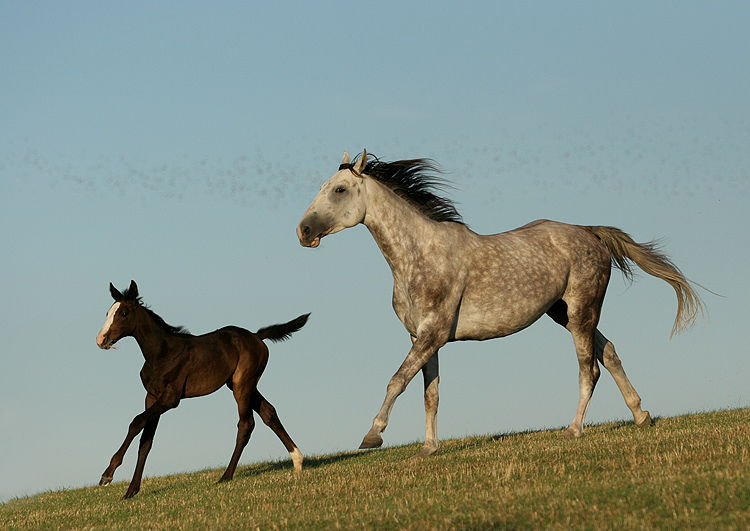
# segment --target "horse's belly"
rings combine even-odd
[[[508,308],[497,311],[484,311],[480,310],[472,311],[460,311],[456,322],[453,340],[482,340],[506,336],[517,332],[529,326],[541,317],[547,309],[537,308],[532,309]]]
[[[564,282],[550,282],[548,277],[548,284],[542,287],[531,288],[532,283],[524,284],[513,290],[493,288],[476,291],[467,290],[458,309],[453,334],[455,340],[480,340],[506,336],[522,330],[535,322],[561,297],[564,290]]]

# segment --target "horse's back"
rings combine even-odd
[[[210,393],[227,383],[237,379],[240,374],[253,374],[262,373],[267,363],[268,355],[268,349],[256,334],[246,329],[236,326],[227,326],[214,331],[194,337],[189,356],[190,375],[186,387],[186,396],[200,396]]]
[[[222,344],[222,347],[227,348],[249,349],[260,348],[265,345],[257,334],[247,329],[238,326],[230,325],[221,328],[204,336],[209,341],[213,340]]]
[[[537,220],[511,231],[489,235],[473,235],[464,255],[466,282],[458,318],[456,339],[483,339],[511,334],[528,326],[541,316],[572,287],[589,281],[604,270],[609,274],[609,257],[601,243],[584,227],[545,220]]]

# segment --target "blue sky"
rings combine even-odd
[[[0,501],[45,490],[95,484],[144,401],[138,374],[143,359],[133,339],[125,339],[113,351],[99,351],[94,340],[111,303],[107,283],[123,288],[135,278],[145,301],[168,322],[201,334],[231,323],[254,329],[312,312],[310,323],[287,343],[271,346],[271,360],[260,385],[304,454],[355,450],[381,404],[387,382],[406,354],[411,341],[390,307],[392,275],[368,232],[360,226],[325,239],[316,250],[299,247],[294,228],[322,182],[335,172],[344,150],[354,155],[364,148],[384,160],[433,157],[457,186],[452,195],[469,226],[482,234],[509,230],[537,218],[619,226],[640,242],[658,238],[687,276],[722,296],[701,292],[709,311],[707,321],[669,340],[677,303],[669,285],[643,274],[631,285],[613,275],[599,328],[615,343],[628,375],[654,417],[750,405],[750,363],[746,317],[750,187],[750,6],[743,2],[547,2],[413,2],[347,3],[145,2],[8,2],[0,3],[0,323]],[[447,345],[441,352],[440,438],[568,425],[577,403],[577,367],[570,334],[544,319],[521,334],[493,341]],[[185,401],[162,419],[146,469],[147,476],[225,466],[233,448],[237,418],[232,395],[225,389],[208,397]],[[387,445],[421,440],[425,434],[420,382],[414,382],[397,403],[384,437]],[[586,420],[593,422],[630,418],[612,378],[602,375]],[[280,442],[260,423],[244,453],[243,463],[286,456]],[[135,453],[132,449],[114,480],[130,480]]]

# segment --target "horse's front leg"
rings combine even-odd
[[[147,406],[144,412],[136,416],[131,422],[129,426],[128,433],[122,445],[112,457],[109,465],[103,473],[99,485],[106,486],[110,484],[113,479],[115,470],[120,466],[124,458],[126,452],[133,440],[145,427],[150,420],[155,417],[157,418],[164,412],[179,405],[179,394],[169,389],[157,398],[149,393],[146,398],[146,402]],[[156,429],[155,423],[152,429]],[[148,446],[150,450],[150,443]],[[134,491],[131,496],[135,494]]]
[[[134,475],[126,493],[122,499],[129,499],[139,492],[146,459],[152,446],[153,439],[160,417],[161,416],[154,416],[148,420],[144,428],[140,439],[138,457]]]
[[[437,352],[427,362],[422,368],[425,389],[424,394],[424,400],[426,419],[426,433],[425,442],[422,449],[412,457],[417,458],[426,457],[435,453],[438,448],[437,428],[438,392],[439,375],[438,358]]]
[[[437,351],[448,341],[449,327],[443,334],[440,330],[419,332],[409,353],[399,369],[391,379],[388,385],[385,399],[379,412],[374,419],[372,427],[363,440],[359,448],[364,449],[377,448],[382,446],[383,441],[380,434],[386,429],[391,411],[398,396],[403,393],[409,383],[431,358],[435,355],[435,372],[437,368]],[[435,383],[434,396],[437,397],[437,383]]]

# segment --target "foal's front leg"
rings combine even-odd
[[[151,441],[155,432],[159,416],[166,411],[175,407],[179,404],[180,396],[174,389],[168,388],[158,398],[149,393],[146,398],[146,408],[144,412],[136,416],[130,424],[128,433],[122,445],[112,457],[109,465],[102,475],[99,486],[108,486],[113,479],[116,468],[120,466],[126,452],[134,438],[149,425],[148,432],[144,431],[140,446],[138,462],[136,466],[136,471],[125,497],[130,498],[139,491],[141,477],[146,457],[151,447]]]
[[[387,389],[386,397],[380,411],[374,419],[372,427],[364,438],[359,448],[364,449],[377,448],[382,446],[383,440],[380,434],[386,429],[391,411],[398,396],[403,393],[409,383],[420,369],[434,356],[437,363],[436,353],[448,341],[449,329],[444,334],[439,330],[420,331],[417,336],[409,353],[399,369],[390,380]],[[435,398],[437,393],[437,385],[435,385]]]
[[[139,444],[139,449],[137,462],[133,477],[126,493],[122,499],[129,499],[139,492],[146,459],[152,446],[153,438],[161,415],[152,417],[148,420],[143,430]]]

